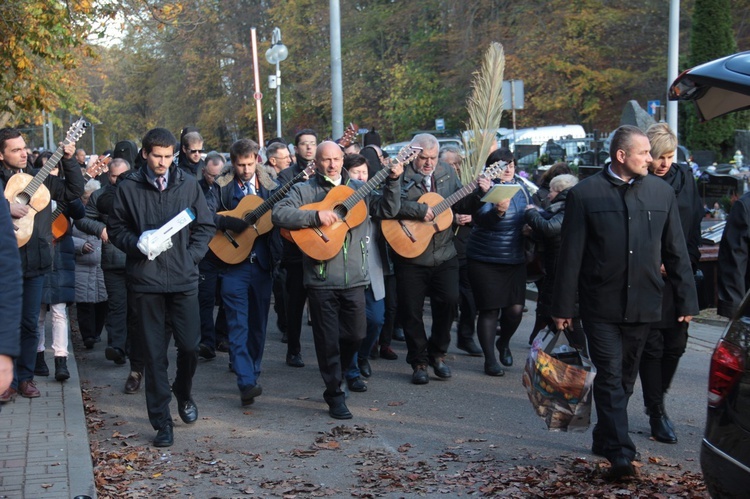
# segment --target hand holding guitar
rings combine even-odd
[[[321,223],[321,226],[326,227],[330,226],[340,220],[336,213],[332,210],[322,210],[317,212],[318,217]]]
[[[428,222],[432,221],[435,217],[435,215],[431,207],[429,205],[426,214],[423,219],[424,222]]]
[[[403,165],[404,164],[399,162],[396,165],[391,168],[391,172],[389,175],[390,178],[395,179],[399,178],[403,172],[404,170]]]
[[[74,156],[76,149],[76,143],[74,142],[70,142],[66,144],[64,142],[60,142],[59,145],[63,147],[64,154],[63,157],[65,159],[70,159]]]
[[[492,181],[490,178],[486,177],[481,177],[477,180],[479,188],[482,192],[483,193],[487,193],[492,186]]]

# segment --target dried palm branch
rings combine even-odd
[[[502,43],[492,42],[485,55],[480,71],[474,73],[473,90],[467,102],[467,109],[469,116],[468,131],[463,137],[466,153],[466,157],[462,164],[460,176],[464,184],[473,181],[480,173],[496,139],[496,131],[499,126],[503,108],[502,90],[505,61]]]

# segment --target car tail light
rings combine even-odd
[[[712,356],[710,367],[708,387],[708,406],[715,407],[719,405],[736,384],[744,371],[744,353],[742,348],[726,341],[722,339],[719,342]]]

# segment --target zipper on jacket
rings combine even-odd
[[[364,240],[360,240],[361,251],[362,253],[362,258],[361,271],[363,276],[367,275],[366,271],[367,261],[367,252],[366,245]]]
[[[345,279],[345,284],[348,285],[348,272],[347,267],[348,257],[349,235],[348,233],[346,238],[345,238],[342,250],[343,250],[344,275]]]

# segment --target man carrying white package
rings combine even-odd
[[[173,425],[169,407],[171,398],[167,367],[168,335],[173,331],[177,348],[177,372],[171,389],[178,403],[178,413],[185,424],[197,421],[198,409],[191,396],[192,380],[197,365],[200,330],[198,294],[198,264],[206,253],[208,243],[215,232],[213,219],[196,179],[186,174],[172,163],[176,139],[167,129],[157,128],[149,131],[143,138],[141,153],[146,162],[145,166],[128,174],[117,186],[113,207],[108,219],[108,232],[111,242],[127,255],[126,270],[129,291],[133,293],[146,356],[145,371],[145,389],[149,419],[157,434],[153,442],[155,447],[167,447],[173,445]],[[168,315],[172,326],[169,332],[164,325]]]

